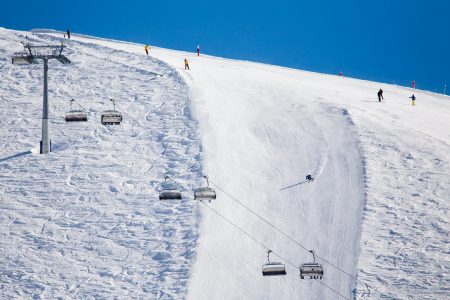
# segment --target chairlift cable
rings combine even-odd
[[[175,180],[170,176],[166,174],[165,177],[169,179],[178,186],[181,190],[185,191],[186,189]]]
[[[250,208],[227,192],[217,184],[210,180],[208,181],[215,186],[234,201],[258,218],[264,222],[272,228],[300,247],[306,251],[310,252],[310,250],[292,237],[284,232],[273,224]],[[355,276],[349,273],[338,266],[334,264],[328,260],[316,254],[314,256],[343,273],[352,279],[363,284],[367,284],[363,281],[359,279]],[[372,287],[370,287],[381,295],[386,294],[379,291]]]
[[[152,136],[152,132],[141,124],[134,118],[123,109],[121,109],[116,103],[115,106],[117,106],[123,114],[127,115],[128,118],[135,122],[138,126],[142,128],[148,133]],[[151,170],[154,166],[158,166],[158,163],[154,159],[153,162],[151,162],[146,158],[140,154],[138,155],[142,156],[147,162],[149,162],[151,166]],[[89,76],[79,69],[78,66],[70,64],[82,75],[86,75],[89,79]],[[100,89],[100,93],[108,99],[111,99],[106,93],[101,90]],[[163,97],[167,89],[165,89],[162,96],[160,97]],[[134,152],[139,153],[137,152],[133,149]]]
[[[214,212],[214,213],[222,218],[230,224],[262,247],[267,250],[269,250],[278,257],[297,270],[298,270],[298,267],[293,263],[276,252],[272,250],[262,242],[258,240],[246,231],[237,225],[222,214],[210,206],[205,203],[202,202],[206,207]],[[318,281],[319,282],[324,286],[332,291],[339,296],[345,299],[349,300],[351,299],[343,295],[339,292],[333,288],[327,285],[322,282]]]
[[[128,147],[134,152],[140,156],[146,161],[150,164],[150,170],[159,165],[156,160],[151,161],[140,153],[135,150],[132,146],[127,143],[123,143]],[[145,130],[147,133],[152,134],[148,129],[143,126],[136,120],[124,110],[120,110],[125,114],[132,120]],[[79,67],[73,64],[70,64],[74,69],[78,71],[80,75],[86,75],[88,79],[90,76],[81,71]],[[111,99],[107,94],[100,90],[100,93],[108,99]],[[165,92],[167,90],[164,90],[164,94]],[[109,132],[111,133],[110,129]]]

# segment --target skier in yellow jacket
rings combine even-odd
[[[188,61],[186,58],[184,59],[185,69],[190,70]]]
[[[147,45],[145,45],[144,49],[147,55],[150,54],[148,52],[149,46]]]

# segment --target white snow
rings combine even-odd
[[[1,230],[0,245],[2,264],[0,295],[4,298],[61,298],[244,299],[445,299],[450,291],[449,279],[450,119],[449,97],[402,87],[298,70],[151,47],[148,58],[141,45],[77,35],[67,42],[67,55],[74,63],[69,66],[50,64],[51,135],[55,152],[45,156],[37,154],[40,131],[42,65],[27,67],[11,66],[11,53],[20,50],[25,33],[34,42],[61,42],[62,33],[48,31],[21,32],[0,29],[1,73],[0,91],[2,132],[0,159]],[[184,188],[182,202],[159,202],[156,190],[166,172]],[[325,271],[323,280],[299,279],[298,265],[313,260],[307,249],[314,249]],[[83,124],[64,124],[63,115],[72,97],[89,109],[90,120]],[[122,126],[105,127],[98,123],[100,111],[110,108],[109,97],[116,99],[125,117]],[[208,174],[218,199],[210,203],[193,202],[192,190],[202,184],[202,174]],[[288,275],[276,277],[262,277],[261,267],[266,261],[266,248],[273,250],[271,260],[285,262]],[[383,87],[385,100],[379,104],[375,93]],[[189,59],[191,70],[183,70],[183,58]],[[417,96],[416,106],[411,106],[409,98],[413,92]],[[306,174],[313,174],[315,181],[305,183]]]

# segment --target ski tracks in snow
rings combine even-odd
[[[367,200],[363,224],[362,245],[359,261],[360,271],[358,277],[382,293],[382,299],[444,299],[448,296],[449,242],[450,242],[448,217],[449,209],[449,194],[450,178],[449,174],[450,162],[445,159],[448,149],[448,145],[424,134],[419,141],[407,139],[409,129],[405,128],[403,134],[394,135],[387,133],[380,135],[366,128],[361,135],[364,146],[364,153],[366,157],[367,187]],[[358,290],[364,290],[364,286],[359,286]],[[379,293],[370,297],[380,297]],[[373,228],[383,228],[378,231]]]
[[[198,235],[198,210],[191,198],[174,203],[160,203],[155,186],[168,174],[184,187],[186,195],[197,183],[201,173],[200,148],[196,121],[191,115],[186,83],[172,68],[155,59],[82,42],[67,41],[67,54],[74,64],[67,66],[51,63],[49,69],[49,94],[51,113],[50,131],[54,152],[49,155],[18,155],[32,149],[35,154],[40,138],[41,101],[42,97],[41,65],[26,67],[2,67],[1,96],[9,104],[0,108],[2,128],[11,128],[3,135],[0,166],[1,216],[2,228],[0,242],[2,264],[0,296],[7,298],[23,297],[44,298],[124,298],[181,299],[185,293]],[[88,122],[68,124],[62,119],[72,97],[89,110]],[[125,119],[120,126],[102,126],[99,121],[101,111],[113,108],[107,98],[114,98]],[[14,41],[21,42],[18,34],[1,29],[0,34],[6,37],[0,46],[11,57]],[[44,35],[36,35],[29,38],[37,41],[59,43],[60,39]],[[20,79],[20,88],[15,86]]]

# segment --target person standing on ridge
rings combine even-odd
[[[339,76],[342,76],[342,71],[340,71]]]
[[[67,36],[69,40],[70,38],[70,29],[67,29]]]
[[[149,54],[148,51],[149,46],[147,45],[145,45],[144,49],[147,55]]]
[[[184,60],[185,70],[188,69],[186,70],[190,70],[188,61],[186,58]]]
[[[412,82],[412,88],[415,89],[416,88],[416,84],[414,79]]]
[[[201,55],[200,54],[200,47],[201,46],[197,45],[197,56]]]
[[[380,88],[378,92],[378,101],[381,102],[382,98],[384,101],[383,94],[383,90]]]
[[[415,106],[415,100],[416,98],[414,94],[410,97],[408,97],[412,99],[412,106]]]

